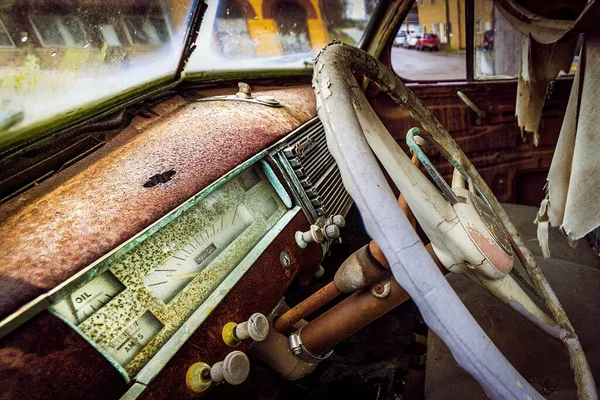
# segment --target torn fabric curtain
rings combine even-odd
[[[547,85],[560,70],[565,70],[573,55],[577,38],[580,33],[584,34],[577,70],[556,149],[548,176],[547,196],[538,214],[538,237],[541,244],[547,243],[548,225],[561,228],[571,242],[578,240],[600,225],[600,124],[600,106],[598,100],[600,85],[600,2],[580,0],[525,0],[518,3],[514,0],[494,0],[503,15],[516,29],[524,35],[517,103],[518,122],[524,129],[534,132],[538,132]],[[547,247],[544,255],[549,256]]]

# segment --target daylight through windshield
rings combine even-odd
[[[0,151],[13,144],[32,138],[31,128],[48,120],[71,116],[84,108],[92,106],[145,83],[174,76],[182,53],[186,30],[194,0],[52,0],[41,2],[37,0],[3,0],[0,5]]]
[[[257,0],[253,1],[233,0],[210,0],[197,42],[198,46],[186,67],[186,73],[213,72],[240,70],[275,70],[305,68],[310,69],[314,58],[325,45],[335,39],[350,44],[357,45],[363,35],[366,24],[377,3],[377,0]]]

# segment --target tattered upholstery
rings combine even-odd
[[[538,238],[544,250],[544,256],[549,257],[548,238],[549,226],[560,227],[571,242],[575,242],[600,225],[600,134],[600,105],[599,101],[600,89],[600,2],[580,0],[528,0],[518,3],[514,0],[496,0],[496,4],[506,19],[523,35],[521,64],[516,109],[519,126],[524,130],[534,133],[534,144],[538,142],[541,115],[548,85],[561,70],[568,71],[579,34],[584,34],[579,63],[557,146],[548,177],[547,197],[538,214]]]

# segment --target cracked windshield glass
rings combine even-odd
[[[82,109],[101,104],[108,100],[118,100],[118,94],[125,94],[135,87],[162,79],[173,77],[178,66],[184,43],[185,34],[194,0],[1,0],[0,5],[0,152],[12,144],[25,142],[33,137],[36,126],[46,122],[74,116]]]
[[[357,45],[363,35],[367,22],[377,3],[377,0],[329,0],[325,1],[313,0],[222,0],[207,2],[208,6],[197,42],[198,46],[186,67],[186,74],[190,75],[229,71],[252,70],[312,69],[313,59],[323,47],[334,39],[350,44]]]

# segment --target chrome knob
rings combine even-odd
[[[345,227],[345,218],[341,215],[333,215],[335,216],[330,216],[327,220],[326,225],[330,225],[332,224],[338,227],[338,228],[342,228]]]
[[[339,227],[333,224],[329,225],[328,225],[324,228],[323,229],[323,233],[325,237],[328,240],[333,240],[339,237],[341,233]]]
[[[324,239],[324,234],[319,226],[315,225],[311,225],[309,231],[303,232],[296,232],[295,238],[298,245],[302,248],[306,247],[308,243],[314,242],[318,243],[322,243]]]
[[[269,332],[269,322],[266,316],[260,313],[254,313],[248,320],[237,325],[235,332],[235,336],[240,340],[251,339],[258,342],[265,340]]]

